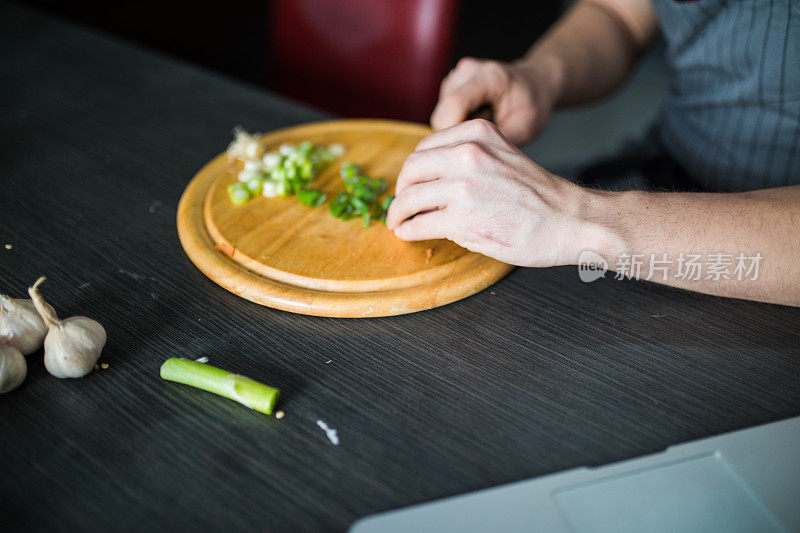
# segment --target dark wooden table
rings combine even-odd
[[[78,380],[57,380],[44,371],[41,352],[28,357],[29,375],[21,388],[0,398],[0,515],[3,529],[110,530],[341,530],[367,514],[584,465],[597,465],[658,451],[669,445],[800,414],[800,309],[701,296],[646,283],[607,279],[588,284],[580,282],[575,268],[518,269],[491,289],[446,307],[406,316],[364,320],[314,318],[272,310],[238,298],[206,279],[183,254],[175,228],[176,204],[191,175],[225,146],[235,123],[260,132],[325,117],[321,114],[215,75],[4,4],[0,8],[0,291],[17,296],[42,273],[49,277],[44,292],[61,315],[85,314],[105,324],[109,340],[101,359],[110,366]],[[281,388],[284,419],[277,420],[216,396],[160,380],[158,366],[169,356],[201,357]],[[341,443],[334,447],[315,423],[320,418],[338,431]]]

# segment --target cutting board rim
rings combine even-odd
[[[413,276],[401,276],[388,284],[385,279],[360,281],[357,285],[320,280],[318,284],[306,278],[298,279],[290,273],[277,271],[240,253],[219,234],[215,235],[207,220],[208,197],[220,174],[227,171],[231,165],[224,151],[204,165],[190,181],[180,199],[177,212],[177,227],[182,247],[194,265],[213,281],[227,290],[256,303],[281,310],[309,315],[346,318],[390,316],[420,311],[447,304],[480,291],[499,280],[512,270],[512,266],[470,251],[441,268],[432,268],[417,276],[419,283],[414,283]],[[259,141],[273,145],[282,136],[295,136],[304,129],[335,130],[347,127],[355,129],[388,128],[423,136],[430,132],[429,127],[419,124],[381,119],[341,119],[299,124],[262,134]]]

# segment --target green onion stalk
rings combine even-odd
[[[257,411],[267,414],[272,413],[279,396],[279,389],[271,387],[241,375],[235,374],[214,366],[182,358],[170,358],[163,363],[160,370],[160,374],[163,379],[189,385],[221,396],[230,399]]]

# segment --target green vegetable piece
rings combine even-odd
[[[354,178],[360,174],[361,170],[360,166],[352,162],[345,162],[340,169],[340,173],[341,177],[345,179],[350,178]]]
[[[389,210],[388,209],[395,197],[392,194],[384,199],[381,205],[384,211],[384,212]]]
[[[278,182],[285,181],[287,177],[286,173],[286,169],[282,165],[273,169],[270,173],[270,178]]]
[[[331,213],[335,218],[339,218],[348,206],[348,195],[345,193],[340,193],[332,200],[329,206],[329,209]]]
[[[250,180],[246,183],[246,188],[248,189],[252,196],[256,196],[261,195],[263,187],[263,180],[259,178],[255,178]]]
[[[358,199],[362,202],[368,206],[375,203],[376,197],[368,192],[364,193],[363,191],[358,191],[353,197]]]
[[[362,218],[362,226],[367,229],[370,225],[371,220],[371,216],[369,211],[363,213]]]
[[[257,411],[267,414],[272,413],[279,396],[280,391],[244,376],[238,375],[213,366],[181,358],[170,358],[163,363],[160,370],[160,376],[164,379],[192,386],[224,397],[235,401]]]
[[[277,182],[275,188],[277,197],[278,196],[284,197],[292,194],[292,186],[288,181],[284,180],[284,181]]]
[[[349,200],[350,206],[352,206],[357,214],[361,214],[369,210],[369,205],[361,199],[356,197],[351,197]]]
[[[245,203],[250,200],[252,196],[251,192],[243,182],[230,184],[227,188],[227,192],[232,203],[239,205]]]
[[[311,153],[314,148],[313,142],[308,141],[304,141],[299,144],[296,148],[296,153],[298,153],[306,155]]]
[[[387,190],[388,186],[385,180],[381,178],[382,179],[373,180],[372,186],[371,184],[372,191],[375,195],[379,195]]]
[[[315,166],[309,159],[301,165],[299,173],[301,178],[307,181],[311,181],[315,176],[316,172],[315,171]]]
[[[326,200],[326,195],[320,191],[312,189],[301,189],[297,191],[298,200],[304,205],[311,207],[316,207],[322,204]]]

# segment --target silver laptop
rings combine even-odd
[[[596,468],[581,468],[362,518],[352,525],[351,533],[380,533],[430,531],[443,532],[597,532],[800,532],[800,417],[670,447],[664,452]]]

